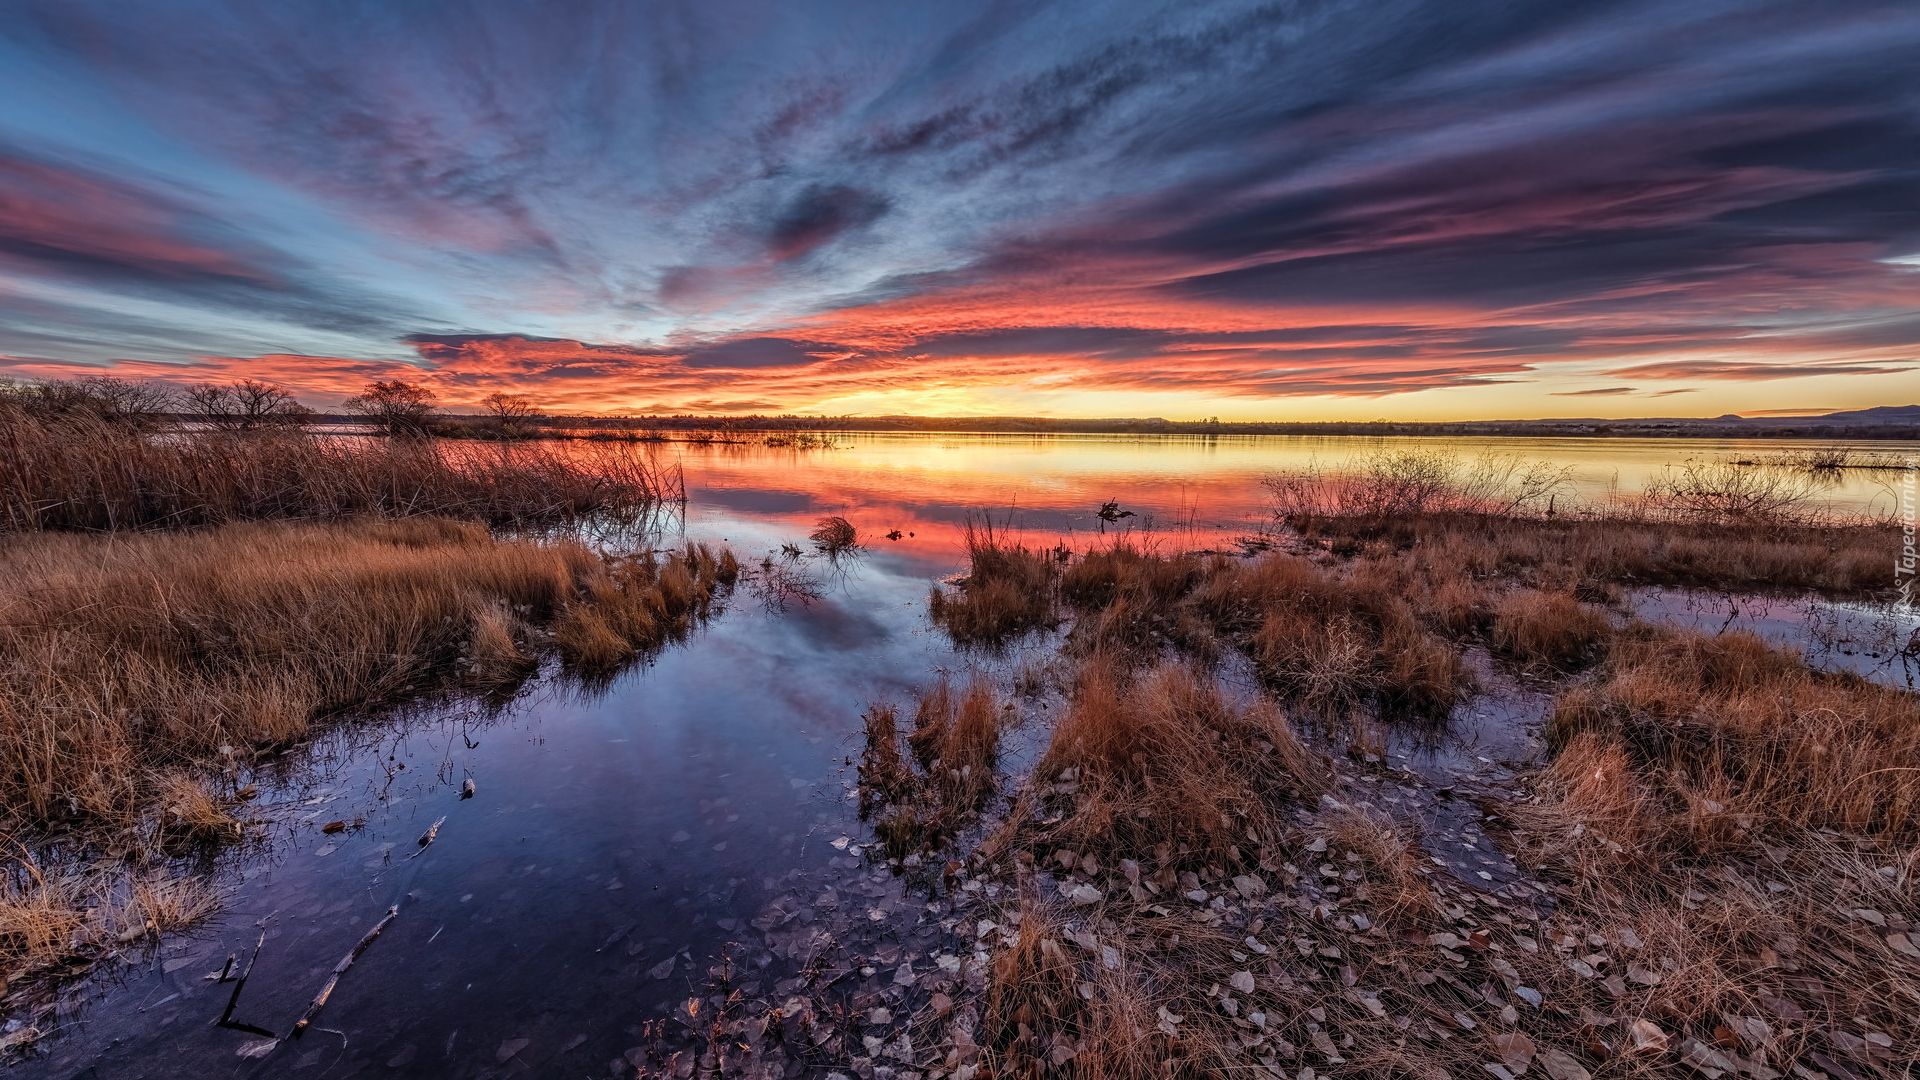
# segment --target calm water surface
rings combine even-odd
[[[222,871],[231,891],[224,913],[202,930],[89,983],[36,1057],[14,1068],[17,1075],[59,1077],[597,1076],[700,983],[728,941],[757,936],[744,925],[772,896],[860,875],[843,842],[864,838],[851,802],[860,713],[871,701],[904,699],[937,676],[985,664],[1002,677],[1023,659],[957,656],[924,617],[928,583],[961,569],[960,527],[985,510],[1042,540],[1083,544],[1104,526],[1094,511],[1112,499],[1171,548],[1225,546],[1265,518],[1258,477],[1277,470],[1339,465],[1392,440],[1350,439],[919,436],[848,436],[831,452],[669,444],[658,451],[685,464],[689,503],[672,536],[728,543],[749,562],[804,539],[822,514],[846,515],[863,533],[865,551],[836,565],[802,559],[819,597],[781,607],[743,587],[714,622],[597,690],[546,679],[495,712],[472,706],[426,709],[329,733],[263,783],[267,840]],[[1572,466],[1584,493],[1634,489],[1662,466],[1689,457],[1779,453],[1788,443],[1574,440],[1397,440],[1472,455],[1484,447]],[[267,935],[234,1019],[285,1033],[336,962],[392,904],[401,914],[344,978],[314,1030],[257,1061],[235,1055],[253,1036],[215,1026],[232,988],[206,979],[233,953],[243,962]],[[1836,509],[1885,510],[1884,474],[1851,473],[1826,493]],[[854,908],[882,915],[916,902],[868,881]],[[415,841],[443,816],[435,843],[423,849]],[[335,820],[354,826],[333,836],[321,830]],[[458,798],[469,777],[477,796]]]

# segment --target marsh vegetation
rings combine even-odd
[[[0,401],[0,804],[11,860],[0,890],[0,965],[16,984],[190,922],[218,906],[206,878],[181,860],[244,840],[256,770],[308,740],[317,728],[448,694],[503,699],[544,664],[593,680],[688,632],[739,575],[733,554],[696,545],[661,552],[589,546],[596,525],[619,531],[679,495],[677,474],[633,453],[553,454],[528,448],[452,450],[423,439],[335,439],[303,431],[286,400],[258,387],[212,388],[201,404],[230,420],[192,431],[162,430],[154,395],[136,384],[100,381],[6,388]]]
[[[1628,503],[1569,506],[1551,469],[1403,456],[1273,480],[1275,549],[1250,557],[1169,550],[1130,534],[1060,557],[987,533],[972,536],[970,573],[933,610],[958,642],[986,649],[1059,624],[1058,708],[1042,753],[975,820],[888,840],[892,855],[957,867],[1004,898],[974,910],[984,958],[952,1017],[928,1023],[949,1050],[926,1060],[954,1075],[1126,1077],[1352,1074],[1425,1077],[1741,1075],[1757,1079],[1900,1075],[1920,1058],[1909,1034],[1920,1024],[1920,833],[1920,700],[1910,691],[1810,669],[1798,654],[1738,631],[1710,634],[1636,621],[1619,602],[1624,590],[1651,582],[1730,590],[1783,586],[1861,600],[1889,589],[1889,529],[1812,514],[1794,472],[1688,465]],[[1438,782],[1390,759],[1382,730],[1441,731],[1481,687],[1475,654],[1550,696],[1542,755],[1491,780]],[[897,820],[918,790],[886,724],[870,724],[866,779]],[[1501,875],[1457,869],[1451,837],[1464,805],[1475,858]]]
[[[247,859],[273,779],[298,770],[310,747],[448,702],[491,716],[543,673],[561,687],[598,687],[709,618],[736,579],[767,611],[719,654],[771,659],[688,677],[720,688],[659,744],[660,772],[611,747],[646,728],[584,726],[556,757],[613,763],[546,837],[631,830],[629,791],[644,786],[687,797],[708,824],[559,864],[482,828],[436,843],[441,892],[394,924],[430,944],[440,916],[472,922],[475,942],[543,943],[556,970],[645,1022],[595,1034],[613,1075],[751,1075],[789,1068],[867,1077],[1347,1075],[1558,1080],[1693,1072],[1772,1080],[1860,1080],[1910,1067],[1920,961],[1915,908],[1916,712],[1910,692],[1819,670],[1777,644],[1636,620],[1634,597],[1651,585],[1711,593],[1780,588],[1863,601],[1887,590],[1888,530],[1831,518],[1809,484],[1831,461],[1679,462],[1641,491],[1572,491],[1565,467],[1389,449],[1270,480],[1266,529],[1239,546],[1152,527],[1149,503],[1093,492],[1082,533],[1058,539],[977,515],[961,534],[967,571],[932,588],[902,526],[933,533],[933,515],[883,520],[834,487],[785,515],[751,562],[693,544],[648,552],[606,538],[681,494],[677,472],[627,441],[545,446],[512,436],[514,402],[473,440],[310,433],[268,393],[217,395],[183,428],[133,387],[104,383],[13,392],[0,430],[39,465],[5,472],[7,523],[0,537],[0,782],[12,844],[0,937],[15,1015],[37,1022],[48,976],[115,952],[135,956],[220,906],[208,867]],[[386,879],[382,830],[407,850],[440,810],[308,808],[292,797],[334,886]],[[703,884],[712,914],[763,870],[776,897],[752,919],[723,916],[729,944],[709,958],[633,927],[680,918],[679,898],[627,909],[638,881]],[[1458,732],[1521,695],[1536,706],[1538,753],[1445,749]],[[868,679],[889,690],[844,710],[854,743],[766,704]],[[839,821],[805,801],[815,776],[772,755],[789,724],[859,783],[821,786]],[[550,718],[526,745],[498,746],[476,802],[448,770],[431,797],[478,809],[559,725]],[[464,884],[510,864],[535,913],[504,931]],[[702,787],[671,784],[699,767],[687,746],[748,731]],[[519,1033],[467,1053],[503,1075],[535,1059]],[[473,1029],[477,997],[440,1011],[404,980],[411,1016]],[[348,1067],[412,1059],[399,1044],[357,1029]],[[765,757],[787,777],[719,794],[738,763]],[[794,849],[752,848],[748,827],[806,832]],[[585,898],[610,922],[553,918],[558,901]],[[521,806],[549,798],[556,770],[516,793]],[[335,922],[331,896],[309,898],[308,926]],[[547,1065],[582,1044],[552,1030]],[[108,1040],[147,1024],[129,1003]],[[400,977],[421,958],[384,939]],[[392,779],[394,737],[366,775]]]

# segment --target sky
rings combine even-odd
[[[1297,0],[1277,3],[838,0],[396,0],[275,3],[205,0],[0,0],[0,378],[122,375],[182,382],[265,378],[326,409],[375,378],[421,382],[456,409],[505,390],[559,412],[913,414],[1350,420],[1790,413],[1920,402],[1920,6],[1911,0]]]

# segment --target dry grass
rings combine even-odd
[[[994,791],[993,776],[998,757],[1000,710],[991,683],[977,676],[959,697],[944,680],[920,700],[908,742],[931,783],[945,791],[947,801],[956,806],[977,810]]]
[[[1810,671],[1795,657],[1740,631],[1717,636],[1644,627],[1618,637],[1598,681],[1569,690],[1557,703],[1548,734],[1577,755],[1618,754],[1626,767],[1603,771],[1616,798],[1638,804],[1640,812],[1607,811],[1642,846],[1680,854],[1718,851],[1803,835],[1810,829],[1828,828],[1890,845],[1910,846],[1920,841],[1920,697],[1853,678]]]
[[[159,810],[162,840],[191,845],[217,845],[241,839],[244,825],[232,812],[237,799],[219,791],[204,778],[183,770],[169,770],[152,778],[152,797]]]
[[[1056,907],[1038,899],[1029,888],[1021,900],[1017,940],[994,960],[981,1027],[991,1053],[992,1075],[1008,1077],[1061,1076],[1144,1080],[1188,1073],[1182,1041],[1161,1031],[1153,974],[1139,966],[1140,957],[1123,954],[1111,945],[1089,949],[1075,940],[1066,915]]]
[[[1323,761],[1305,747],[1278,709],[1261,700],[1245,706],[1232,701],[1212,679],[1184,665],[1169,664],[1135,679],[1113,662],[1096,658],[1081,671],[1069,709],[1059,719],[1024,806],[1016,808],[996,845],[1035,844],[1097,854],[1111,863],[1123,858],[1151,861],[1163,875],[1197,863],[1239,863],[1276,836],[1275,808],[1286,800],[1320,791],[1329,771]],[[1051,824],[1028,819],[1043,809]]]
[[[1542,991],[1590,1011],[1638,1017],[1671,1035],[1671,1051],[1643,1053],[1651,1062],[1716,1054],[1752,1077],[1796,1065],[1842,1079],[1897,1072],[1920,1061],[1906,1033],[1920,1014],[1920,949],[1906,931],[1920,927],[1920,817],[1920,704],[1912,694],[1808,670],[1796,658],[1741,632],[1716,636],[1640,627],[1618,638],[1596,680],[1564,693],[1552,718],[1555,760],[1540,778],[1540,800],[1522,811],[1530,858],[1561,883],[1557,924],[1572,947],[1538,957],[1524,972]],[[1571,975],[1561,959],[1589,948],[1590,935],[1614,984]],[[1631,1035],[1624,1028],[1605,1037],[1618,1053],[1628,1053]]]
[[[1376,915],[1396,928],[1432,927],[1439,919],[1437,904],[1424,879],[1414,871],[1423,858],[1414,844],[1406,837],[1404,828],[1377,810],[1343,804],[1322,815],[1319,832],[1333,848],[1357,855]]]
[[[916,706],[913,730],[905,736],[912,758],[902,753],[896,710],[890,703],[871,706],[863,717],[866,739],[860,769],[860,806],[862,817],[875,817],[875,830],[890,858],[901,860],[942,847],[979,814],[997,789],[996,771],[1005,713],[990,682],[978,676],[958,695],[945,679],[921,695]]]
[[[173,873],[163,867],[138,868],[106,867],[47,869],[28,856],[13,860],[0,884],[0,976],[0,994],[13,982],[47,969],[84,962],[86,958],[188,928],[217,911],[221,897],[203,877]]]
[[[1569,670],[1593,659],[1613,631],[1613,621],[1604,610],[1582,603],[1567,593],[1519,589],[1502,596],[1493,607],[1491,642],[1495,650],[1535,668]]]
[[[1322,713],[1339,714],[1370,701],[1391,712],[1425,718],[1443,718],[1470,693],[1471,681],[1456,648],[1423,625],[1406,583],[1394,575],[1394,568],[1362,563],[1345,574],[1297,556],[1275,553],[1248,564],[1222,560],[1194,601],[1226,631],[1242,630],[1247,650],[1270,683],[1282,693]]]
[[[571,541],[494,540],[482,528],[436,519],[325,525],[235,525],[205,533],[105,537],[44,534],[12,538],[0,551],[0,792],[15,822],[128,821],[155,804],[179,805],[178,819],[190,831],[221,827],[203,799],[180,796],[183,781],[170,769],[223,761],[223,745],[242,755],[298,740],[319,717],[382,705],[428,689],[463,684],[484,690],[517,676],[550,639],[570,662],[604,668],[668,638],[705,612],[715,590],[735,573],[731,558],[697,548],[660,558],[609,559]]]
[[[1277,552],[1250,562],[1218,555],[1160,554],[1121,540],[1072,561],[1059,580],[1059,596],[1076,616],[1067,644],[1070,652],[1126,667],[1148,666],[1171,654],[1212,662],[1228,646],[1252,656],[1269,683],[1291,699],[1334,717],[1365,704],[1420,718],[1443,718],[1469,694],[1472,683],[1456,648],[1435,634],[1414,603],[1425,586],[1412,587],[1399,567],[1369,561],[1346,571]],[[970,608],[962,614],[953,599],[936,600],[934,612],[958,641],[1003,639],[1009,626],[1031,624],[1031,617],[1013,617],[1009,612],[1050,610],[1054,560],[999,544],[978,545],[965,596]],[[1453,601],[1486,607],[1483,596]]]
[[[1398,552],[1431,567],[1434,583],[1466,583],[1494,576],[1538,588],[1575,592],[1584,597],[1606,595],[1614,584],[1662,584],[1734,590],[1804,588],[1835,594],[1871,594],[1888,588],[1886,531],[1869,525],[1738,525],[1693,521],[1650,521],[1625,518],[1563,516],[1554,518],[1491,516],[1474,513],[1445,513],[1381,520],[1362,518],[1294,518],[1289,522],[1306,540],[1327,543],[1336,554],[1381,557]]]
[[[582,673],[601,674],[687,630],[738,572],[732,556],[696,546],[665,555],[608,558],[570,540],[494,539],[483,527],[436,518],[318,524],[237,524],[202,532],[109,536],[37,533],[0,541],[0,830],[23,839],[0,894],[0,961],[16,974],[84,962],[141,935],[169,932],[203,918],[218,902],[202,876],[167,872],[167,858],[241,839],[237,787],[248,763],[301,740],[318,721],[440,691],[494,692],[512,686],[550,653]],[[45,870],[30,848],[51,841],[64,853]]]
[[[1059,574],[1059,560],[1050,553],[1037,552],[1007,539],[990,520],[968,524],[965,535],[971,570],[955,594],[934,585],[929,598],[929,614],[958,644],[995,646],[1029,632],[1057,624],[1056,584]]]
[[[1201,614],[1182,602],[1210,576],[1225,572],[1228,560],[1182,554],[1164,555],[1145,551],[1123,540],[1089,552],[1065,571],[1061,583],[1062,598],[1078,613],[1071,642],[1077,651],[1150,663],[1168,648],[1210,658],[1216,648],[1211,627]]]
[[[887,805],[904,805],[910,801],[917,787],[917,777],[900,747],[901,740],[895,705],[879,702],[869,707],[862,717],[865,741],[860,769],[859,810],[863,820]]]
[[[88,412],[47,415],[0,394],[0,531],[185,528],[259,519],[333,519],[364,515],[405,516],[433,514],[500,524],[541,525],[596,520],[629,521],[685,494],[677,467],[661,465],[644,453],[610,446],[562,451],[535,445],[447,444],[432,440],[322,436],[291,426],[248,432],[213,431],[155,434],[143,426],[107,420]]]
[[[1486,1074],[1566,1080],[1696,1074],[1764,1080],[1867,1080],[1920,1066],[1920,783],[1920,698],[1848,677],[1824,675],[1750,637],[1617,626],[1602,606],[1623,582],[1750,585],[1760,575],[1841,592],[1884,578],[1885,536],[1865,529],[1498,517],[1452,511],[1368,524],[1320,522],[1332,552],[1235,560],[1107,547],[1066,568],[1059,591],[1077,619],[1062,652],[1083,658],[1050,744],[1005,824],[975,850],[972,864],[1020,882],[1019,911],[998,913],[1002,936],[981,1002],[985,1075],[1108,1077],[1346,1074],[1445,1080]],[[1329,766],[1295,738],[1273,701],[1237,702],[1204,670],[1165,659],[1226,646],[1246,652],[1278,699],[1306,714],[1433,703],[1439,715],[1464,691],[1457,641],[1476,639],[1562,686],[1549,730],[1555,758],[1535,779],[1529,804],[1500,804],[1495,839],[1537,872],[1536,891],[1490,894],[1434,870],[1410,825],[1370,805],[1298,798],[1323,792]]]

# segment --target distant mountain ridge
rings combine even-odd
[[[1920,404],[1909,405],[1885,406],[1829,413],[1814,417],[1801,417],[1796,419],[1817,420],[1824,422],[1857,424],[1866,423],[1911,424],[1920,423]]]

